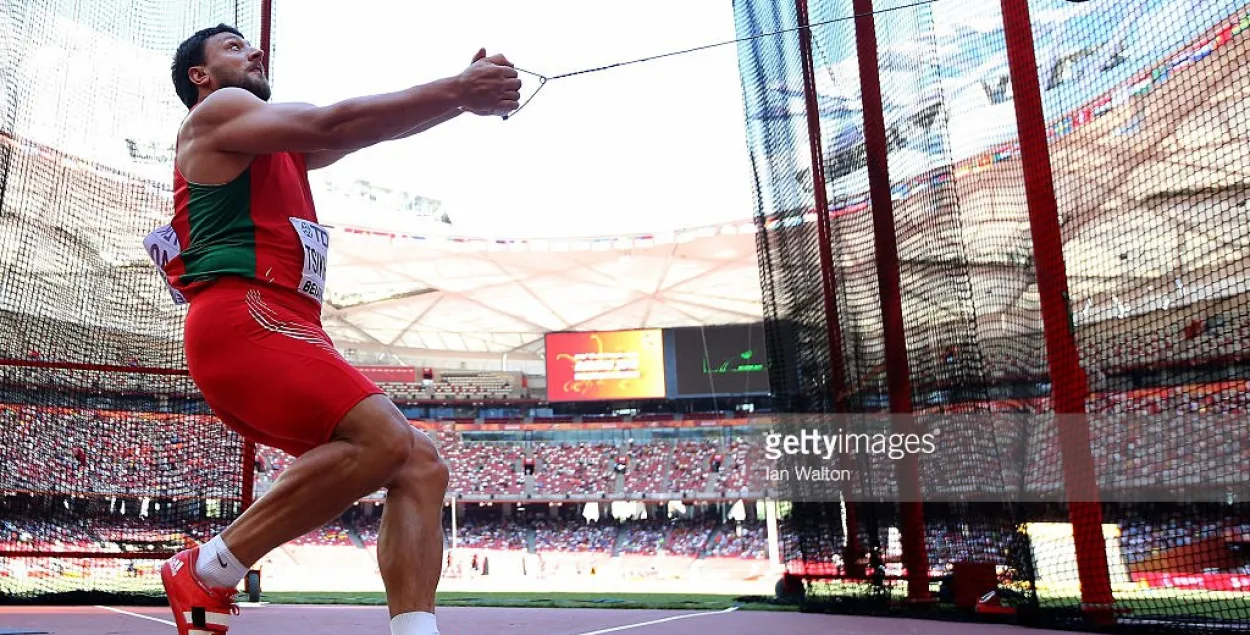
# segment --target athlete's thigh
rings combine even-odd
[[[322,329],[274,303],[245,302],[241,307],[222,302],[197,315],[193,306],[187,327],[187,354],[191,374],[211,408],[226,412],[261,439],[296,456],[330,440],[336,426],[350,410],[368,396],[383,392],[339,355]]]

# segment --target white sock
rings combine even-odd
[[[196,574],[207,587],[235,588],[248,572],[248,567],[244,565],[233,555],[219,536],[201,546],[196,566]]]
[[[419,612],[411,612],[398,615],[391,619],[390,626],[392,635],[439,635],[435,615],[431,613]]]

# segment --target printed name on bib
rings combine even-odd
[[[323,302],[326,282],[329,244],[329,234],[327,230],[316,223],[301,218],[289,217],[290,221],[294,227],[302,245],[304,264],[302,276],[297,291],[320,302]]]
[[[170,261],[179,256],[181,252],[179,239],[176,233],[170,225],[165,225],[148,234],[143,243],[145,250],[153,262],[170,294],[175,305],[187,304],[186,296],[176,289],[170,284],[166,270]]]

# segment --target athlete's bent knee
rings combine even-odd
[[[407,462],[398,474],[393,485],[408,488],[416,489],[433,496],[441,497],[446,490],[449,479],[449,468],[438,452],[431,440],[423,433],[413,430]]]
[[[380,484],[388,482],[404,469],[413,454],[411,435],[414,430],[392,404],[371,398],[358,405],[344,420],[336,431],[336,439],[348,442],[358,447],[362,454],[362,466],[380,479]]]
[[[393,478],[397,474],[401,473],[410,460],[411,454],[411,448],[400,435],[381,435],[383,443],[369,450],[369,462],[387,479]]]

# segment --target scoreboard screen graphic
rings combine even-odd
[[[662,398],[666,396],[664,341],[662,330],[657,329],[600,332],[565,332],[547,333],[545,341],[548,401],[556,402]]]
[[[671,396],[682,397],[717,395],[753,395],[769,393],[769,381],[762,323],[678,328],[666,330],[672,366],[671,377],[675,377],[675,393]]]

